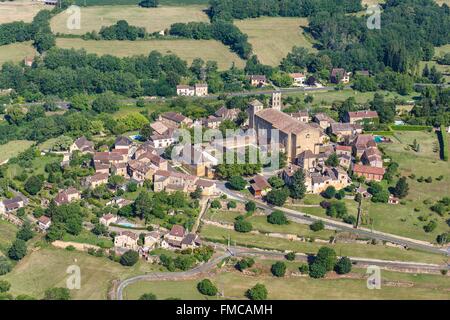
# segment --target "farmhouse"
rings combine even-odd
[[[324,113],[318,113],[314,115],[313,120],[315,122],[324,130],[331,126],[331,124],[336,123],[336,121],[329,116]]]
[[[266,86],[268,83],[265,75],[250,75],[249,78],[251,86],[258,87]]]
[[[350,184],[351,180],[348,175],[346,171],[340,168],[335,168],[325,167],[322,169],[318,169],[314,172],[310,172],[306,174],[305,180],[305,184],[307,188],[307,192],[312,192],[310,193],[316,194],[320,193],[327,189],[329,186],[333,186],[338,190],[344,188]]]
[[[376,147],[376,143],[374,139],[373,135],[367,134],[359,134],[353,142],[353,149],[354,153],[357,157],[361,157],[365,150],[370,147]]]
[[[116,223],[118,219],[117,216],[114,215],[110,213],[109,214],[103,215],[99,220],[100,223],[106,226],[108,226],[112,223]]]
[[[123,249],[135,250],[136,252],[138,249],[138,244],[137,242],[139,238],[135,233],[128,231],[122,231],[115,237],[114,241],[114,245],[116,248]]]
[[[120,136],[116,138],[115,143],[114,145],[115,149],[123,149],[128,151],[132,144],[132,142],[128,137],[122,136]]]
[[[28,200],[25,196],[20,195],[10,199],[6,199],[1,202],[0,203],[0,211],[1,213],[5,213],[12,212],[20,208],[24,207],[28,204]]]
[[[86,139],[86,137],[82,136],[74,141],[74,143],[70,146],[69,150],[71,154],[72,153],[75,151],[79,151],[82,153],[93,153],[94,151],[94,143]]]
[[[187,126],[188,127],[192,126],[193,122],[190,118],[188,118],[181,114],[176,112],[165,112],[160,115],[159,120],[160,121],[162,121],[165,125],[173,127]]]
[[[81,195],[78,190],[72,187],[71,187],[67,189],[59,192],[55,198],[55,202],[57,206],[58,205],[67,204],[73,201],[79,200],[81,199]]]
[[[293,80],[293,85],[296,86],[303,86],[305,84],[306,78],[305,74],[303,73],[290,73],[289,75]]]
[[[381,181],[385,172],[385,168],[373,167],[364,165],[354,164],[353,167],[353,173],[358,176],[363,176],[368,180]]]
[[[108,181],[109,174],[107,173],[97,173],[92,176],[86,178],[85,181],[84,185],[91,188],[92,189],[94,189],[99,186],[103,184],[106,184]]]
[[[361,161],[365,164],[374,167],[382,168],[383,166],[383,162],[381,153],[376,146],[372,146],[364,150],[364,151],[361,157]]]
[[[289,115],[296,120],[297,120],[304,123],[308,123],[310,119],[308,112],[309,111],[298,111],[300,112],[290,113]]]
[[[350,137],[354,135],[362,133],[362,127],[360,124],[340,123],[331,123],[331,133],[335,135],[338,139],[338,140],[342,140],[346,138],[346,137]]]
[[[208,94],[208,85],[205,83],[201,83],[197,84],[193,85],[195,86],[181,85],[177,85],[176,89],[178,97],[179,96],[207,96]]]
[[[345,121],[351,124],[359,123],[360,124],[371,124],[377,121],[378,119],[378,114],[376,111],[366,110],[362,110],[364,111],[347,112],[346,116],[345,117]]]
[[[223,106],[220,108],[215,112],[215,116],[219,118],[221,118],[225,120],[235,120],[239,114],[240,113],[240,109],[235,108],[231,109],[229,109],[224,106]]]
[[[44,215],[40,217],[37,222],[39,228],[44,231],[48,229],[51,225],[51,219],[48,217]]]
[[[170,128],[163,133],[154,133],[154,134],[150,136],[150,143],[151,141],[153,147],[156,148],[165,148],[173,144],[178,140],[174,133],[176,129]]]

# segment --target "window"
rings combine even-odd
[[[306,139],[308,139],[310,138],[310,134],[308,134],[310,133],[306,134],[305,138],[306,136]]]

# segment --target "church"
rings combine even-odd
[[[322,130],[314,124],[302,122],[281,111],[282,104],[281,97],[281,92],[274,92],[272,96],[270,108],[264,108],[263,104],[257,100],[251,101],[248,108],[249,122],[249,128],[255,130],[258,136],[258,142],[264,139],[269,145],[272,139],[271,134],[271,129],[278,129],[279,133],[279,148],[286,153],[288,162],[294,162],[297,156],[304,151],[309,150],[315,154],[319,154],[319,149],[323,142],[324,134]],[[261,136],[267,134],[267,138]]]

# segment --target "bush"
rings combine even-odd
[[[436,221],[433,220],[431,221],[426,225],[423,228],[425,232],[429,233],[435,230],[437,226],[437,225]]]
[[[285,255],[285,258],[289,261],[294,261],[296,257],[296,256],[295,252],[289,252],[289,253]]]
[[[157,300],[157,296],[155,294],[151,293],[144,293],[146,294],[142,294],[139,298],[139,300]]]
[[[57,288],[51,288],[46,290],[44,294],[44,300],[70,300],[70,298],[71,298],[69,289],[65,288],[59,288],[61,287]]]
[[[277,277],[282,277],[285,275],[286,271],[286,267],[285,263],[281,262],[276,262],[276,263],[272,265],[271,270],[272,274]]]
[[[263,300],[267,299],[268,293],[266,287],[262,284],[257,283],[252,289],[247,290],[246,295],[250,300]]]
[[[244,271],[244,270],[253,266],[255,262],[252,258],[244,258],[237,263],[235,267],[240,271]]]
[[[234,227],[235,231],[241,232],[244,233],[250,232],[252,229],[252,224],[249,222],[242,219],[239,220],[238,220],[234,223]]]
[[[67,251],[74,251],[77,249],[72,245],[70,245],[65,248]]]
[[[132,266],[137,263],[139,258],[139,254],[135,251],[131,250],[129,250],[122,255],[120,259],[120,264],[122,264],[124,266]]]
[[[216,296],[218,292],[218,290],[216,286],[208,279],[204,279],[197,284],[197,287],[198,291],[204,295],[211,296]]]
[[[256,203],[252,201],[248,201],[245,205],[245,208],[247,212],[254,212],[256,209]]]
[[[339,274],[346,274],[350,272],[352,267],[352,264],[349,258],[347,257],[343,257],[339,259],[335,266],[335,271]]]
[[[20,260],[26,255],[27,251],[27,246],[25,241],[20,239],[16,239],[13,243],[11,247],[9,248],[8,253],[9,258],[13,259],[14,260]]]
[[[352,215],[346,215],[343,219],[344,222],[349,224],[354,225],[356,224],[356,217]]]
[[[4,293],[8,291],[9,291],[9,290],[11,286],[11,285],[8,281],[4,280],[0,280],[0,293]]]
[[[216,199],[214,199],[211,203],[211,208],[216,209],[220,209],[222,207],[220,201]]]
[[[319,220],[317,221],[316,221],[310,225],[310,229],[315,232],[322,230],[326,227],[325,226],[323,222],[324,221]]]
[[[334,186],[328,186],[325,191],[324,191],[322,195],[324,195],[322,196],[328,199],[331,199],[335,197],[336,193],[336,190]]]
[[[309,273],[310,277],[315,278],[322,278],[326,275],[327,271],[326,265],[318,261],[314,262],[309,266]]]
[[[236,201],[232,200],[230,200],[227,204],[227,208],[230,209],[234,209],[238,206],[237,205]]]
[[[228,184],[231,189],[239,191],[240,191],[246,188],[247,182],[245,179],[240,176],[235,176],[231,177]]]
[[[272,224],[281,225],[289,224],[288,223],[288,221],[285,215],[282,211],[278,210],[276,210],[271,213],[271,214],[267,216],[267,221]]]
[[[4,257],[0,256],[0,276],[8,273],[12,270],[12,266],[11,264],[6,257]]]
[[[309,268],[308,264],[303,264],[299,266],[299,270],[301,273],[302,274],[308,274],[309,272]]]
[[[36,176],[30,176],[25,183],[24,187],[27,192],[32,195],[36,195],[41,189],[43,185],[43,181]]]
[[[314,262],[319,262],[324,264],[325,266],[327,271],[329,271],[333,270],[337,260],[336,253],[332,248],[325,247],[321,247],[318,252],[315,258]]]
[[[281,188],[283,189],[274,189],[268,192],[266,199],[268,203],[274,205],[279,206],[283,206],[288,198],[290,193],[289,189],[285,188]]]

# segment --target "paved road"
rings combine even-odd
[[[187,271],[179,272],[158,272],[137,276],[127,279],[121,282],[117,288],[116,293],[116,300],[123,300],[123,290],[129,285],[140,281],[163,280],[181,280],[193,277],[201,274],[210,270],[216,266],[219,262],[228,257],[232,255],[228,250],[226,253],[194,268]]]
[[[375,239],[381,241],[386,241],[406,247],[444,255],[448,255],[446,249],[441,248],[412,239],[404,238],[397,236],[361,228],[357,229],[350,225],[340,222],[309,215],[295,210],[280,207],[272,206],[257,200],[251,199],[256,202],[258,206],[268,212],[275,210],[280,210],[284,212],[287,217],[301,219],[308,223],[312,223],[319,220],[323,221],[326,227],[350,232],[364,238]],[[223,193],[227,194],[227,196],[239,201],[247,201],[250,200],[241,194],[232,191],[226,188],[224,181],[216,181],[217,186]]]

